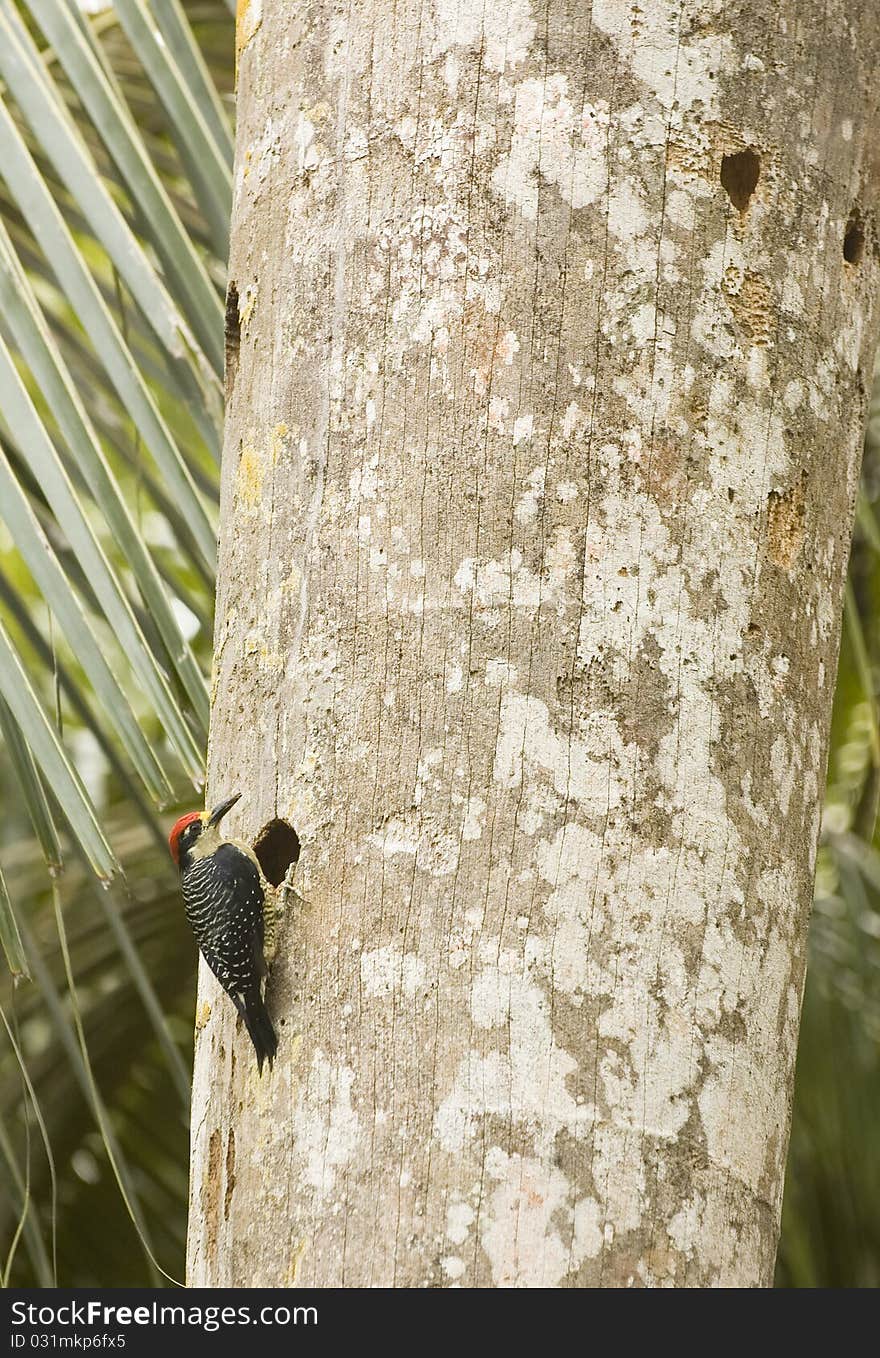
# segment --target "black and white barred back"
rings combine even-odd
[[[221,843],[213,854],[190,860],[181,875],[181,890],[186,914],[202,955],[224,990],[228,993],[245,1023],[256,1051],[259,1069],[267,1058],[271,1065],[277,1049],[277,1038],[261,994],[261,982],[267,970],[263,952],[264,936],[264,893],[257,865],[233,843]]]

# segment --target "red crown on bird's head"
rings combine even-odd
[[[168,839],[170,853],[175,863],[179,865],[179,840],[182,833],[187,826],[201,818],[201,812],[193,811],[182,816],[176,821],[170,832]]]
[[[176,821],[169,835],[169,847],[171,855],[176,864],[180,867],[180,837],[186,827],[198,820],[203,820],[205,827],[210,829],[216,827],[233,807],[238,803],[241,797],[241,793],[234,793],[217,804],[210,813],[195,811],[185,814]]]

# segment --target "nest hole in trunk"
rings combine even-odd
[[[266,880],[273,886],[280,886],[284,881],[289,868],[297,863],[300,855],[300,841],[294,828],[283,818],[275,817],[261,828],[253,844],[253,848]]]

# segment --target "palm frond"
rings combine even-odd
[[[182,779],[199,788],[209,705],[204,677],[210,610],[204,606],[214,567],[217,434],[223,347],[221,289],[231,181],[231,139],[227,116],[179,4],[166,0],[151,22],[140,0],[116,7],[114,24],[92,21],[68,0],[34,0],[24,15],[11,0],[0,0],[0,164],[2,176],[0,243],[0,505],[0,571],[40,601],[44,629],[54,627],[51,674],[26,644],[0,602],[0,648],[8,713],[23,738],[25,718],[42,776],[53,781],[60,812],[102,872],[115,870],[117,860],[97,842],[100,812],[64,747],[79,728],[47,735],[59,665],[92,690],[100,725],[154,804],[163,806],[182,794]],[[163,91],[161,109],[144,136],[127,101],[153,88]],[[117,75],[103,43],[112,32],[115,52],[127,54]],[[208,197],[186,169],[194,160],[210,185]],[[23,671],[28,681],[21,693],[11,692]]]
[[[0,795],[9,812],[0,828],[0,939],[10,968],[0,990],[6,1044],[0,1051],[0,1154],[8,1170],[0,1203],[0,1276],[51,1285],[56,1228],[59,1277],[64,1282],[160,1283],[182,1271],[191,1018],[195,965],[157,812],[200,790],[206,732],[222,393],[224,282],[231,188],[232,21],[222,0],[201,0],[185,9],[175,0],[127,0],[98,15],[85,14],[74,0],[0,1]]]

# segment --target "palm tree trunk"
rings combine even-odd
[[[203,976],[194,1089],[190,1272],[193,1285],[580,1286],[769,1284],[773,1277],[840,615],[876,326],[876,24],[871,5],[761,0],[719,8],[690,3],[440,0],[337,8],[266,0],[239,11],[239,113],[210,792],[245,791],[231,828],[252,836],[276,814],[294,824],[304,850],[268,997],[282,1036],[276,1069],[261,1079],[229,1006]]]

